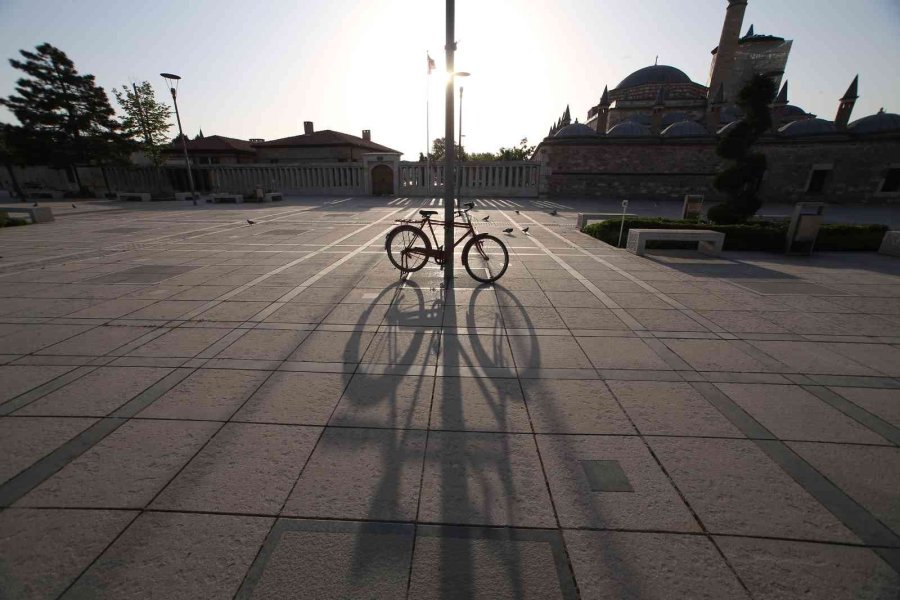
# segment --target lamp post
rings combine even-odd
[[[445,289],[452,285],[454,274],[454,233],[455,207],[454,136],[454,54],[456,49],[455,34],[455,0],[446,0],[446,68],[450,76],[447,81],[445,95],[445,154],[444,187],[444,278]]]
[[[463,130],[463,95],[464,87],[460,84],[459,93],[459,128],[458,141],[460,160],[464,159]],[[457,72],[453,74],[457,77],[468,77],[472,75],[468,72]]]
[[[181,124],[177,103],[177,88],[178,82],[182,78],[177,75],[169,73],[161,73],[160,75],[165,79],[171,93],[175,110],[179,133],[182,143],[184,156],[192,199],[194,206],[197,206],[197,198],[189,160],[187,147]]]

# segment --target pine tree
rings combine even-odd
[[[138,141],[140,147],[154,165],[159,166],[163,163],[162,149],[169,144],[168,131],[172,126],[169,120],[171,116],[171,111],[167,105],[156,100],[152,86],[149,82],[145,81],[140,84],[134,84],[131,89],[123,85],[121,90],[117,89],[112,90],[125,116],[122,120],[122,126],[125,134],[128,138]]]
[[[45,42],[33,51],[19,50],[24,60],[9,59],[10,64],[27,75],[16,82],[16,94],[0,100],[16,117],[27,134],[19,137],[28,138],[29,143],[20,149],[28,163],[71,168],[81,189],[75,165],[93,162],[101,163],[122,158],[128,149],[118,131],[120,126],[114,119],[114,112],[102,87],[96,85],[94,75],[80,75],[73,63],[63,51]]]

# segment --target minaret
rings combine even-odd
[[[596,132],[604,136],[608,128],[608,124],[610,105],[608,89],[605,85],[598,109],[596,127]]]
[[[665,108],[666,87],[660,86],[652,111],[652,129],[655,134],[659,134],[662,129],[662,121]]]
[[[839,108],[835,120],[835,127],[839,130],[845,130],[849,122],[855,103],[858,98],[858,74],[852,82],[850,86],[840,101]]]
[[[772,106],[772,129],[776,132],[780,127],[784,119],[784,115],[788,104],[788,82],[785,81]]]
[[[728,89],[726,83],[730,77],[735,54],[739,44],[742,25],[747,5],[747,0],[728,0],[728,6],[720,40],[718,48],[714,56],[709,85],[709,94],[716,93],[720,85],[725,85],[725,100],[730,102],[733,91]]]
[[[721,110],[724,103],[724,86],[720,84],[715,95],[710,103],[709,103],[706,115],[707,119],[707,127],[711,134],[715,134],[721,126]]]

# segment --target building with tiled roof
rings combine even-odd
[[[246,164],[256,162],[256,152],[249,141],[217,135],[198,137],[192,140],[187,140],[187,148],[191,163],[196,165],[223,164]],[[164,151],[168,162],[177,163],[183,165],[183,146],[180,138],[176,138]]]
[[[252,143],[257,156],[257,162],[265,163],[330,162],[361,162],[365,153],[376,152],[401,153],[383,145],[372,142],[370,130],[363,130],[361,137],[331,130],[314,131],[313,122],[304,122],[304,134],[274,140]]]

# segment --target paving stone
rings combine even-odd
[[[693,319],[678,310],[648,309],[627,309],[629,314],[648,330],[657,331],[673,331],[677,332],[696,331],[708,331],[708,329]]]
[[[152,508],[171,510],[277,515],[296,481],[320,434],[320,428],[262,424],[228,423],[165,489],[153,503]]]
[[[128,314],[128,319],[176,319],[204,305],[205,301],[186,301],[162,300],[151,305]]]
[[[407,592],[413,541],[412,526],[389,528],[376,525],[362,525],[357,531],[341,530],[338,523],[280,520],[275,531],[283,524],[287,525],[275,539],[271,553],[262,555],[265,562],[258,581],[242,598],[266,599],[273,598],[314,598],[324,600],[338,600],[348,598],[404,598]]]
[[[888,444],[888,441],[798,386],[780,385],[725,384],[721,383],[716,386],[777,437],[784,439],[833,442],[880,444]]]
[[[832,387],[830,389],[896,427],[900,428],[900,389],[885,389],[838,387]]]
[[[5,365],[0,367],[0,380],[2,384],[0,388],[0,403],[5,402],[58,377],[74,369],[74,366],[49,366]]]
[[[359,363],[374,338],[375,334],[371,332],[341,332],[320,330],[312,332],[290,356],[287,360],[296,361],[355,363]]]
[[[434,381],[433,377],[425,377],[379,374],[356,373],[352,378],[329,422],[330,425],[363,427],[403,428],[427,429]]]
[[[194,320],[205,321],[243,322],[248,320],[259,312],[271,304],[267,302],[222,302],[216,306],[202,313],[194,318]]]
[[[129,353],[130,356],[159,357],[182,357],[187,358],[194,357],[205,349],[225,336],[229,331],[228,329],[212,328],[176,328],[152,340]]]
[[[578,527],[662,530],[688,532],[699,531],[699,526],[641,440],[636,437],[576,436],[552,436],[540,435],[537,440],[561,526],[569,528]],[[618,461],[634,492],[594,492],[582,461]]]
[[[309,334],[309,332],[286,329],[258,329],[249,331],[217,355],[216,358],[254,360],[274,360],[278,361],[286,359],[300,344]]]
[[[268,377],[269,372],[214,369],[199,369],[139,413],[140,418],[160,418],[210,420],[227,421]]]
[[[555,522],[534,441],[530,435],[510,434],[432,432],[429,436],[420,501],[419,520],[423,522],[486,525],[554,527]]]
[[[0,545],[0,589],[4,598],[57,598],[131,521],[138,514],[132,511],[28,509],[11,508],[0,513],[0,536],[4,543]]]
[[[101,367],[65,386],[29,404],[14,413],[18,415],[89,416],[106,416],[170,373],[172,369],[143,367]]]
[[[303,304],[295,302],[289,302],[271,314],[263,320],[267,322],[290,323],[311,323],[313,324],[321,322],[335,306],[334,304]]]
[[[873,376],[879,373],[827,348],[823,344],[814,342],[778,341],[750,341],[749,343],[779,361],[783,363],[796,372],[811,374],[853,375],[864,375]]]
[[[900,576],[870,549],[817,543],[728,537],[717,537],[716,542],[755,598],[763,600],[794,600],[798,598],[890,600],[897,597],[900,592]]]
[[[787,332],[785,328],[765,318],[758,313],[752,311],[722,310],[714,311],[698,311],[699,315],[709,320],[729,332],[736,333],[782,333]]]
[[[397,521],[410,521],[415,519],[426,436],[424,431],[376,430],[369,429],[327,428],[285,505],[283,514],[290,516]]]
[[[438,430],[514,432],[531,432],[528,415],[518,380],[511,379],[468,378],[440,377],[435,385],[430,428]]]
[[[640,381],[607,381],[608,385],[642,435],[701,436],[722,437],[745,437],[728,420],[688,383]]]
[[[548,297],[555,308],[604,308],[605,306],[593,293],[586,291],[545,291]]]
[[[379,325],[385,318],[391,308],[387,305],[381,304],[366,305],[358,304],[339,304],[323,319],[322,323],[337,324],[344,324],[361,326],[366,325]],[[413,318],[420,312],[416,309],[410,311],[406,318]],[[398,316],[395,314],[395,321]]]
[[[600,531],[566,531],[564,535],[574,571],[583,598],[612,598],[640,600],[683,598],[717,600],[726,598],[749,600],[749,596],[710,541],[700,536],[671,534]]]
[[[166,513],[145,513],[135,521],[74,585],[63,598],[67,600],[85,598],[139,598],[194,599],[231,597],[236,593],[247,570],[252,562],[272,523],[272,519],[259,517]]]
[[[4,457],[0,465],[0,483],[5,482],[54,450],[96,422],[97,419],[79,418],[1,417],[0,422],[0,456]]]
[[[797,538],[802,539],[858,543],[858,538],[763,453],[752,441],[738,440],[658,438],[648,438],[650,445],[676,485],[711,533]]]
[[[771,370],[763,363],[741,350],[735,345],[726,340],[708,340],[668,339],[663,343],[689,364],[693,368],[699,371],[761,372],[767,372]]]
[[[445,333],[440,340],[440,351],[439,364],[443,366],[460,367],[511,368],[515,366],[506,336],[474,334],[470,335],[457,335]]]
[[[113,326],[101,326],[39,351],[38,354],[42,354],[78,356],[101,356],[135,340],[152,331],[152,329],[143,327]]]
[[[90,325],[28,324],[16,331],[0,338],[0,353],[7,354],[29,354],[91,329]]]
[[[552,306],[550,300],[544,292],[539,290],[511,290],[498,288],[496,293],[497,303],[501,306],[534,307],[548,307]]]
[[[111,319],[120,318],[142,309],[148,307],[157,302],[159,298],[136,298],[126,297],[105,301],[85,308],[69,315],[75,318],[96,318]]]
[[[584,353],[575,338],[566,336],[510,336],[509,340],[516,366],[520,368],[563,368],[578,369],[591,368],[591,362]]]
[[[577,337],[577,341],[596,369],[633,369],[656,370],[667,370],[671,368],[646,343],[639,339],[627,338],[593,337]]]
[[[444,327],[473,328],[490,328],[500,333],[503,326],[503,318],[499,307],[490,305],[478,306],[467,306],[449,306],[444,309],[442,323]],[[391,322],[389,314],[387,322]],[[421,326],[434,326],[424,324]]]
[[[19,501],[20,506],[143,508],[200,448],[219,427],[218,423],[174,421],[132,420],[123,425],[33,490]]]
[[[900,375],[900,348],[885,344],[833,343],[824,345],[825,348],[838,354],[847,357],[856,363],[863,365],[884,375],[895,377]],[[893,335],[887,332],[880,335]]]
[[[521,381],[534,430],[539,433],[623,434],[628,435],[634,434],[635,430],[602,381],[596,380],[561,380],[552,379],[534,379]]]
[[[431,365],[436,363],[438,359],[439,343],[439,334],[428,330],[416,331],[405,331],[390,330],[377,332],[363,355],[362,362],[395,365]]]
[[[585,329],[630,331],[629,327],[618,318],[610,309],[602,308],[557,308],[558,312],[561,317],[569,329]]]
[[[504,323],[507,328],[527,329],[552,328],[565,329],[566,325],[562,318],[554,307],[518,307],[502,306],[500,308]]]
[[[234,416],[233,420],[286,424],[325,425],[331,416],[348,382],[349,375],[332,373],[286,372],[276,372],[263,384]]]

